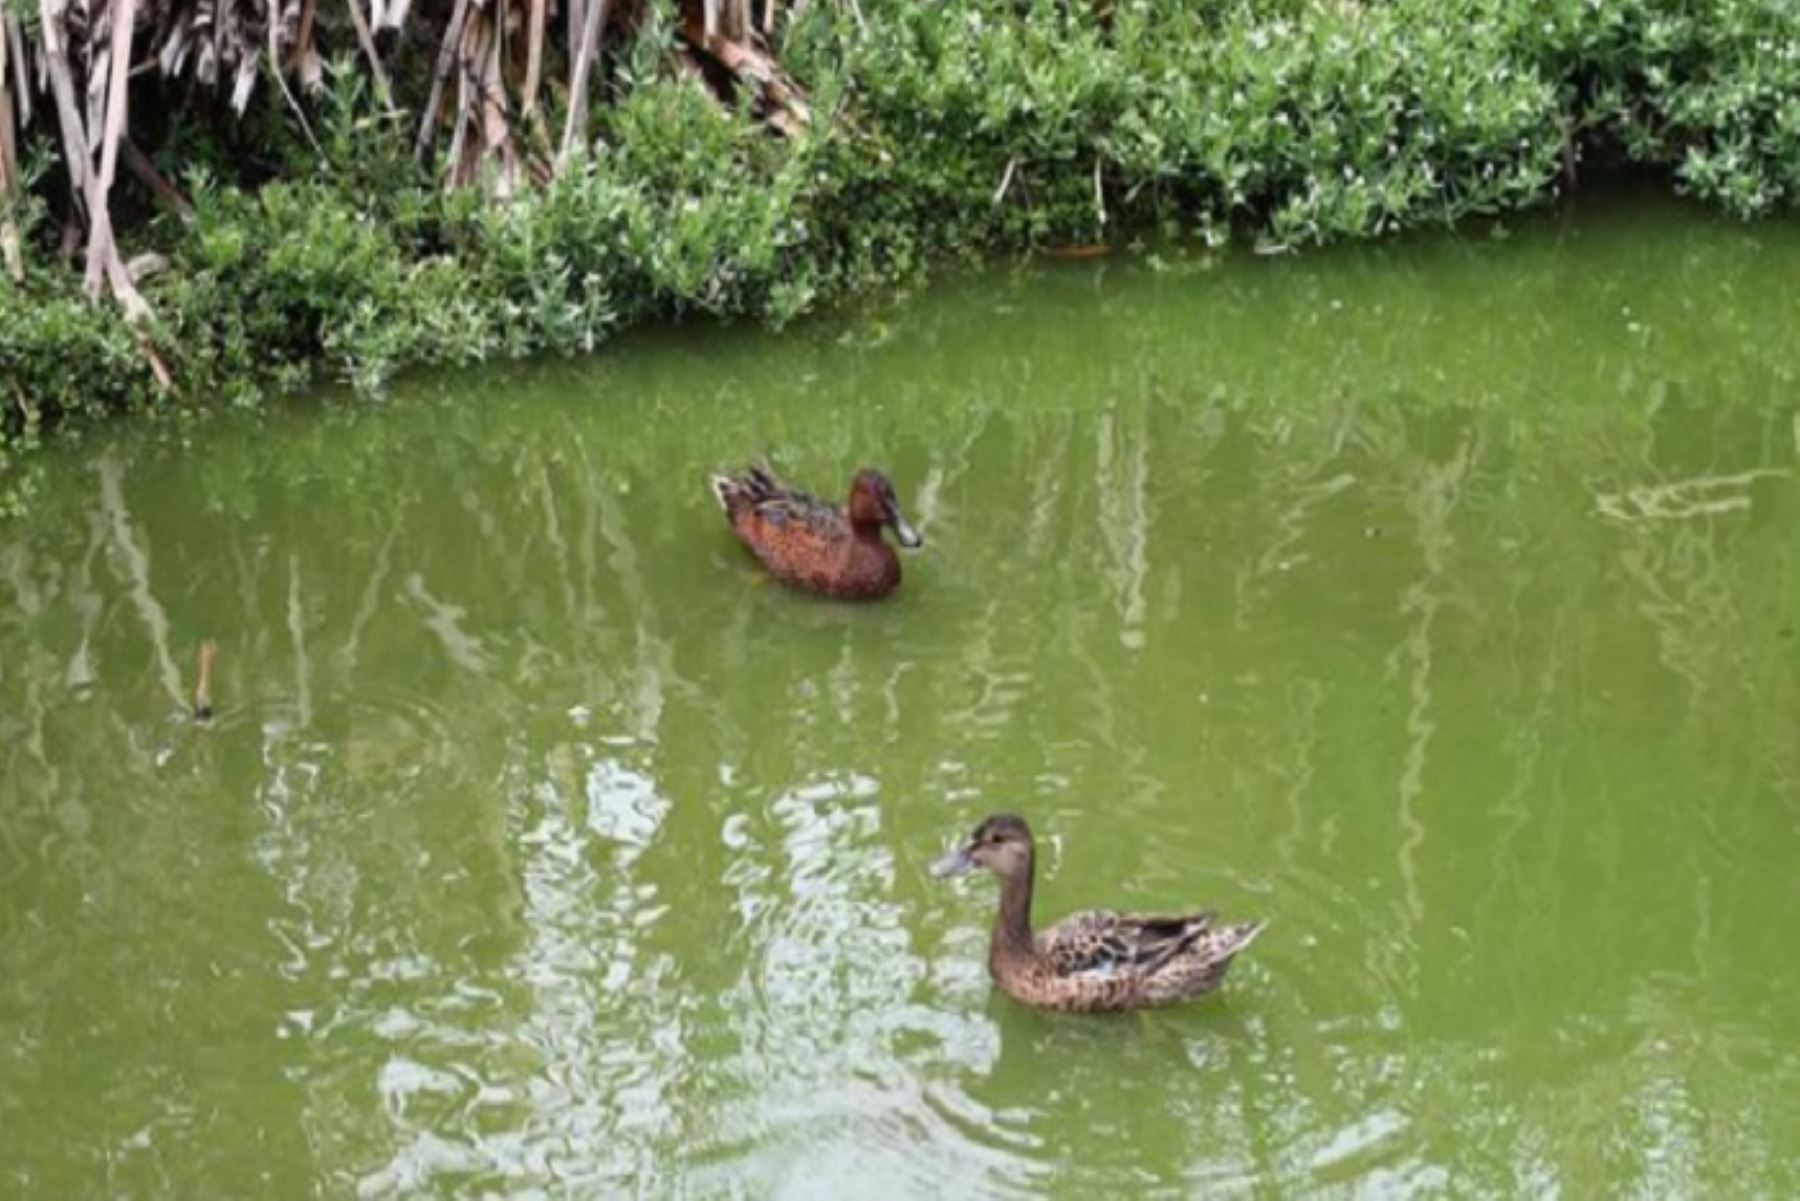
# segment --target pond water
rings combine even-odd
[[[1800,1174],[1800,225],[1738,226],[1667,203],[1615,198],[1488,232],[1282,258],[1056,266],[947,281],[900,307],[772,333],[699,327],[625,340],[593,360],[416,380],[385,406],[319,405],[172,434],[136,427],[64,448],[30,519],[0,528],[0,1185],[7,1196],[749,1195],[1795,1195]],[[1203,905],[1272,922],[1217,995],[1185,1008],[1104,1020],[1038,1015],[997,996],[984,974],[993,880],[932,881],[928,861],[990,810],[1023,812],[1040,835],[1039,911]],[[704,476],[763,450],[797,480],[835,493],[864,460],[886,465],[926,542],[892,602],[857,609],[766,584],[727,534]],[[213,728],[185,717],[200,639],[220,644]]]

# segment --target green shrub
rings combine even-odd
[[[255,188],[192,174],[193,222],[160,217],[125,236],[168,253],[172,266],[145,287],[157,319],[143,335],[180,381],[176,398],[158,396],[142,342],[112,309],[80,299],[74,272],[36,265],[23,285],[0,284],[0,368],[10,388],[0,425],[17,447],[57,420],[156,406],[245,403],[325,374],[373,391],[406,365],[591,350],[621,326],[696,316],[787,320],[833,298],[913,278],[933,258],[1169,233],[1293,248],[1520,208],[1553,199],[1576,152],[1604,147],[1666,172],[1679,188],[1748,217],[1800,201],[1800,6],[1789,0],[1178,0],[968,0],[952,6],[864,0],[865,30],[843,5],[813,4],[776,39],[785,67],[807,84],[815,122],[802,137],[784,141],[663,68],[670,34],[653,23],[621,63],[592,122],[593,148],[547,185],[498,202],[473,189],[448,194],[411,160],[411,120],[382,110],[353,61],[334,65],[328,95],[311,103],[321,154],[296,137],[280,101],[264,98],[234,136],[268,146],[255,160],[272,179]],[[193,161],[222,169],[244,156],[175,113],[164,134]],[[50,261],[41,195],[55,180],[36,169],[17,210],[36,264]]]

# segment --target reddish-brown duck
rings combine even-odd
[[[900,544],[911,549],[923,541],[902,515],[894,490],[885,475],[873,469],[860,470],[852,483],[847,504],[842,508],[790,487],[777,479],[767,467],[758,465],[736,476],[714,475],[710,487],[738,538],[776,579],[794,587],[843,599],[868,600],[885,596],[901,583],[899,556],[882,536],[883,527],[891,528]]]

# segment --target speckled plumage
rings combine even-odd
[[[1034,846],[1028,825],[1016,816],[997,815],[982,822],[966,846],[939,861],[933,868],[939,875],[956,874],[976,866],[987,867],[1001,878],[1001,898],[989,952],[990,974],[1001,989],[1020,1002],[1040,1008],[1074,1012],[1100,1012],[1152,1007],[1188,1000],[1218,988],[1234,958],[1262,931],[1263,922],[1215,926],[1213,912],[1167,915],[1118,913],[1102,910],[1077,913],[1034,934],[1029,923],[1034,869]]]
[[[918,546],[921,540],[902,517],[890,483],[880,472],[864,468],[853,481],[847,506],[842,508],[782,483],[766,465],[757,465],[736,476],[717,475],[711,478],[711,488],[737,537],[775,578],[790,586],[843,599],[870,600],[888,595],[901,581],[899,557],[882,536],[883,526],[892,528],[903,545]]]

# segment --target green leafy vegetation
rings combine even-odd
[[[11,97],[5,212],[16,253],[0,286],[0,376],[6,384],[3,455],[15,455],[58,421],[120,411],[165,413],[256,399],[324,377],[376,391],[399,368],[541,353],[586,353],[622,326],[699,315],[785,321],[831,299],[912,280],[934,258],[1144,239],[1241,239],[1272,252],[1542,204],[1600,165],[1629,162],[1665,171],[1675,187],[1745,218],[1793,208],[1800,197],[1800,7],[1787,0],[1093,0],[969,0],[953,5],[817,2],[799,10],[738,7],[739,35],[804,90],[809,120],[774,120],[771,91],[720,83],[704,37],[647,3],[593,66],[583,135],[556,151],[571,91],[554,86],[528,120],[531,94],[499,89],[484,159],[459,125],[447,166],[413,151],[449,4],[421,5],[431,37],[390,50],[380,88],[342,17],[320,13],[314,37],[342,56],[313,66],[314,89],[256,89],[239,117],[204,89],[136,82],[132,128],[153,169],[117,185],[112,218],[121,254],[162,256],[137,282],[148,316],[84,297],[80,253],[66,264],[56,247],[79,217],[45,94],[29,124]],[[552,21],[544,74],[575,64]],[[21,23],[27,39],[42,31],[36,10]],[[159,172],[178,202],[145,184]]]

